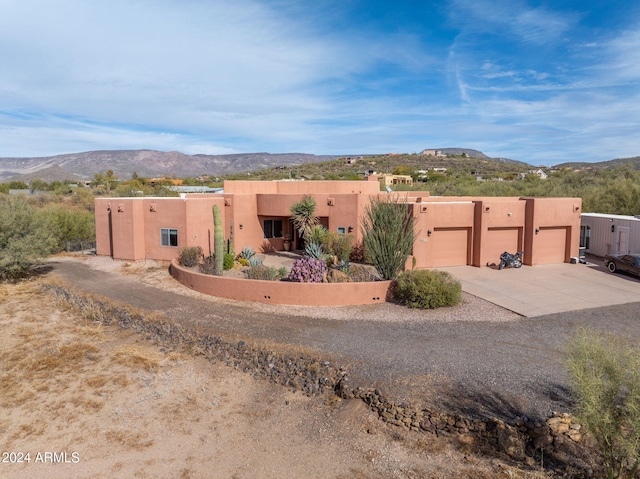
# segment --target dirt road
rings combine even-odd
[[[580,325],[640,338],[640,303],[528,318],[521,318],[475,298],[467,298],[459,308],[443,313],[424,311],[416,317],[416,313],[394,305],[377,305],[373,307],[345,309],[340,319],[322,318],[322,309],[315,308],[313,315],[302,315],[300,308],[274,307],[203,298],[180,286],[169,288],[144,284],[138,274],[125,275],[91,268],[85,261],[53,259],[53,271],[80,289],[143,309],[161,312],[171,319],[204,332],[244,338],[256,338],[273,342],[313,348],[321,355],[347,365],[356,385],[379,386],[396,398],[425,400],[453,412],[512,419],[517,416],[546,417],[553,411],[566,411],[570,407],[563,360],[563,346]],[[158,277],[173,281],[161,268],[156,273]],[[384,316],[396,315],[393,320],[385,321]],[[459,316],[459,320],[451,320],[451,314]]]

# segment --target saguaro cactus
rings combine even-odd
[[[218,205],[214,205],[212,209],[213,210],[214,230],[214,258],[215,264],[214,271],[214,275],[223,276],[224,241],[224,237],[221,213]]]

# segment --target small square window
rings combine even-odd
[[[161,246],[178,247],[178,230],[173,228],[161,228]]]
[[[345,235],[346,233],[346,228],[344,227],[338,227],[337,230],[338,235]]]

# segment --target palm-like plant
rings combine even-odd
[[[318,219],[315,214],[316,206],[316,202],[311,196],[305,196],[302,200],[293,204],[290,209],[294,226],[294,227],[298,232],[299,236],[306,240],[311,233],[312,229],[318,224]]]

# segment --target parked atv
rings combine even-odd
[[[505,251],[505,252],[501,254],[498,269],[501,270],[505,267],[518,268],[522,267],[522,262],[521,258],[524,252],[518,252],[514,254]]]

